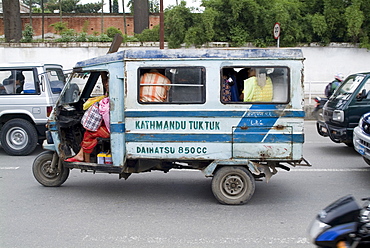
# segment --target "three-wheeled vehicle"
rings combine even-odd
[[[84,172],[98,172],[115,173],[126,180],[131,174],[156,170],[167,172],[171,169],[194,169],[202,171],[206,177],[212,177],[212,191],[219,202],[225,204],[244,204],[251,198],[255,190],[255,180],[265,178],[267,182],[278,168],[289,170],[288,166],[309,165],[302,156],[304,137],[303,83],[303,55],[300,49],[200,49],[158,50],[130,49],[83,61],[77,63],[49,119],[48,126],[48,140],[42,145],[46,150],[37,157],[33,164],[33,173],[37,181],[45,186],[59,186],[65,182],[71,169],[79,169]],[[84,114],[83,104],[92,97],[104,94],[100,76],[102,71],[109,73],[110,121],[110,139],[99,139],[94,151],[90,155],[90,162],[65,162],[65,159],[75,155],[80,149],[80,145],[85,130],[81,124],[81,118]],[[150,86],[157,87],[166,87],[168,91],[163,101],[144,100],[141,96],[143,89]],[[169,80],[169,84],[140,84],[143,74],[153,71],[160,72]],[[76,85],[80,88],[79,96],[73,101],[65,97]],[[247,99],[238,95],[248,94],[247,87],[253,93],[264,97]],[[247,73],[251,71],[256,72],[251,85],[246,84]],[[235,94],[231,96],[231,89]]]

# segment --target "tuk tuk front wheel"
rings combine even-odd
[[[33,174],[35,178],[38,182],[44,186],[49,187],[57,187],[63,184],[67,179],[69,175],[69,169],[63,166],[58,172],[58,161],[55,160],[56,164],[55,168],[52,167],[53,157],[54,151],[44,151],[35,158],[32,169],[33,170]],[[59,156],[55,156],[54,160],[55,159],[59,160]]]
[[[215,197],[219,202],[223,204],[238,205],[247,203],[250,199],[254,193],[255,189],[255,182],[254,178],[248,169],[244,167],[238,166],[224,166],[217,170],[212,180],[212,191]]]

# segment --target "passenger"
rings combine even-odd
[[[96,131],[92,131],[86,130],[85,131],[83,139],[81,143],[81,147],[78,153],[73,157],[66,159],[65,162],[90,162],[90,155],[93,151],[98,142],[97,139],[100,138],[110,138],[109,119],[109,97],[105,97],[99,103],[99,113],[102,115],[103,119],[101,126]],[[108,96],[109,84],[109,78],[107,72],[101,72],[101,77],[105,92],[107,96]]]
[[[169,91],[171,82],[167,77],[162,74],[157,70],[150,70],[150,72],[146,73],[140,77],[140,102],[166,102],[167,100],[168,91]]]
[[[257,76],[255,68],[252,68],[248,71],[248,75],[249,77],[244,82],[244,89],[240,98],[245,102],[267,102],[272,101],[273,95],[273,87],[272,82],[270,77],[266,76],[266,72],[262,69],[258,74]]]
[[[238,88],[236,80],[236,73],[233,68],[227,68],[223,69],[223,77],[221,90],[222,102],[234,102],[238,101],[238,96],[239,96],[238,92]]]
[[[24,80],[25,78],[21,71],[13,71],[15,70],[11,71],[11,75],[7,78],[3,80],[3,83],[2,83],[5,89],[7,94],[11,94],[20,93],[23,91]]]

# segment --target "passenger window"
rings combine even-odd
[[[205,103],[205,69],[202,67],[174,67],[172,68],[143,68],[139,69],[139,93],[138,97],[140,103]]]
[[[22,70],[4,70],[0,71],[0,95],[19,94],[36,94],[39,92],[37,82],[36,84],[34,74],[32,69]]]
[[[221,71],[221,87],[220,98],[222,103],[249,102],[274,103],[287,103],[289,99],[289,72],[288,68],[276,67],[224,67]]]
[[[53,94],[59,94],[62,90],[66,82],[64,74],[62,70],[57,68],[53,69],[54,68],[48,68],[47,71],[47,76],[49,80],[51,88]]]

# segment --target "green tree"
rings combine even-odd
[[[119,13],[119,9],[118,0],[113,0],[113,13]]]
[[[360,10],[362,0],[354,0],[352,5],[348,6],[345,11],[344,16],[344,18],[347,23],[347,32],[350,39],[355,43],[359,41],[361,30],[365,17],[363,11]]]
[[[194,25],[187,30],[184,40],[187,46],[195,45],[193,46],[198,47],[199,47],[212,41],[213,41],[214,35],[215,35],[214,28],[214,22],[216,13],[214,10],[210,9],[206,9],[202,14],[193,14],[193,16],[194,22],[193,20]]]
[[[190,9],[186,7],[186,1],[182,1],[178,6],[173,6],[166,10],[165,15],[165,32],[168,43],[168,48],[179,48],[184,41],[186,32],[193,24],[192,15]]]

